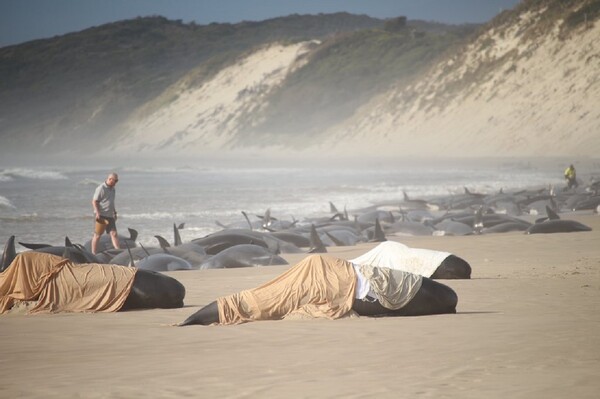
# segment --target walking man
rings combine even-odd
[[[95,216],[95,229],[91,244],[92,253],[96,254],[98,243],[102,234],[106,231],[110,235],[112,243],[115,249],[120,248],[119,241],[116,228],[117,212],[115,208],[115,196],[116,192],[115,187],[118,181],[118,175],[115,173],[110,173],[104,183],[98,186],[95,191],[92,202]]]

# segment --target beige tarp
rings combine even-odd
[[[29,313],[42,312],[112,312],[117,311],[121,308],[130,292],[137,269],[123,266],[94,264],[75,265],[68,260],[54,255],[34,252],[25,252],[18,255],[7,269],[0,276],[0,313],[4,313],[11,309],[13,305],[21,301],[38,301]]]
[[[303,314],[310,317],[334,319],[342,317],[351,310],[354,298],[354,293],[356,285],[356,275],[351,262],[340,259],[312,254],[278,277],[257,288],[240,292],[229,296],[218,298],[218,304],[220,324],[238,324],[250,321],[263,320],[277,320],[291,314]]]

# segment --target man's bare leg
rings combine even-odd
[[[117,232],[118,231],[114,230],[110,232],[110,234],[112,243],[115,249],[119,249],[120,247],[120,245]]]
[[[91,250],[93,254],[96,254],[97,252],[97,247],[100,237],[101,236],[96,233],[94,233],[94,234],[91,241]]]

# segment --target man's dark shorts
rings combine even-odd
[[[114,218],[108,217],[100,217],[100,219],[95,221],[95,233],[98,235],[102,235],[104,232],[109,233],[114,230],[115,232],[116,230],[116,223]]]

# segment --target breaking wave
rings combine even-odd
[[[16,208],[6,197],[0,196],[0,209],[5,208],[12,209],[16,209]]]
[[[4,169],[0,171],[0,181],[9,181],[20,178],[32,179],[47,180],[65,180],[69,178],[63,174],[56,171],[41,170],[24,168],[14,168],[10,169]]]

